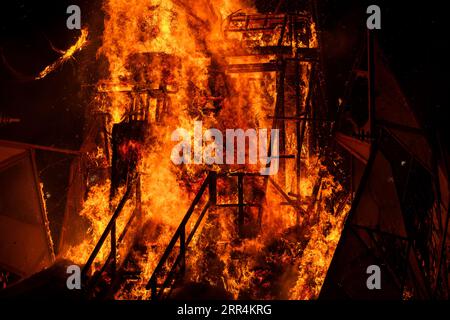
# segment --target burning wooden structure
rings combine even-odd
[[[352,105],[350,112],[343,108],[335,119],[325,93],[320,33],[314,1],[305,1],[304,8],[293,13],[258,13],[256,9],[238,1],[138,1],[109,0],[105,2],[106,17],[100,53],[108,63],[102,81],[86,85],[93,98],[86,111],[88,122],[83,145],[72,165],[61,239],[58,245],[59,256],[82,266],[83,296],[97,299],[156,299],[188,297],[192,289],[200,295],[196,298],[266,299],[365,298],[448,297],[448,168],[439,148],[430,145],[387,68],[377,63],[372,34],[368,38],[366,68],[355,65],[343,105]],[[171,133],[178,128],[189,128],[197,119],[213,128],[279,129],[279,172],[272,176],[262,175],[258,164],[185,164],[178,166],[170,161],[172,148]],[[382,263],[390,281],[380,296],[363,290],[366,264]],[[429,183],[436,195],[422,200],[423,208],[408,200],[416,196],[410,182],[417,177]],[[350,280],[346,271],[360,275]],[[360,92],[352,85],[361,80]]]
[[[291,285],[295,285],[299,262],[296,256],[304,251],[310,237],[321,237],[319,230],[308,229],[326,218],[326,210],[334,210],[333,231],[323,224],[320,228],[328,228],[323,237],[331,236],[336,243],[336,232],[345,215],[349,202],[342,187],[333,179],[319,159],[329,135],[331,125],[323,92],[319,42],[311,7],[300,13],[290,14],[265,14],[236,12],[222,18],[211,7],[208,15],[193,4],[173,3],[149,9],[150,13],[159,17],[157,21],[141,20],[149,25],[133,29],[137,49],[117,38],[115,20],[124,8],[114,1],[110,3],[110,18],[106,25],[103,51],[110,62],[109,78],[96,85],[96,118],[86,139],[85,151],[97,159],[96,173],[82,174],[87,178],[90,174],[97,178],[80,212],[92,231],[92,239],[87,239],[83,232],[77,237],[83,244],[71,245],[79,228],[69,230],[68,225],[80,220],[78,211],[69,207],[66,216],[67,223],[61,246],[67,257],[84,263],[83,273],[89,295],[123,298],[163,298],[175,288],[179,291],[191,283],[203,282],[234,297],[291,297],[294,291],[285,290],[289,286],[283,278],[289,274]],[[170,145],[164,139],[177,126],[187,125],[197,119],[218,128],[276,128],[280,131],[279,173],[272,177],[261,175],[256,165],[188,166],[178,168],[165,162]],[[280,248],[268,262],[255,253],[259,250],[270,251],[277,234],[284,233],[287,248]],[[192,39],[175,48],[168,38],[179,41],[178,34],[183,29]],[[88,182],[80,180],[69,192],[80,197]],[[252,291],[260,281],[276,283],[273,290]],[[267,266],[280,263],[283,258],[292,262],[275,273]],[[86,171],[90,160],[79,159],[72,169]],[[99,211],[97,200],[110,215],[93,216],[92,208]],[[177,23],[165,21],[166,10],[176,15]],[[332,252],[324,248],[323,264],[330,260]],[[316,296],[320,287],[319,283],[307,293]],[[170,33],[163,29],[164,23],[169,23]],[[152,51],[141,51],[149,43]],[[333,196],[326,188],[337,188]],[[323,278],[327,266],[321,265]],[[107,189],[110,201],[105,202]],[[180,216],[183,206],[187,212]],[[98,113],[99,106],[104,112]]]

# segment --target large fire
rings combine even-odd
[[[137,167],[141,178],[143,216],[133,233],[141,249],[130,249],[131,245],[119,247],[118,261],[132,260],[140,277],[122,284],[115,297],[119,299],[140,299],[150,297],[145,286],[205,177],[208,169],[222,173],[259,171],[254,165],[175,165],[169,160],[172,148],[171,133],[177,128],[191,128],[195,120],[202,120],[205,127],[223,130],[230,128],[272,128],[277,92],[277,70],[227,72],[227,65],[262,64],[277,57],[273,54],[253,56],[241,53],[257,46],[277,45],[273,36],[259,32],[226,32],[225,26],[230,15],[238,13],[258,14],[254,7],[240,0],[105,0],[104,9],[106,13],[103,44],[98,53],[106,57],[109,64],[108,75],[98,84],[95,111],[109,114],[108,131],[138,110],[145,109],[145,117],[140,113],[137,117],[148,122],[148,137],[142,146],[130,145],[121,146],[124,157],[130,149],[139,149],[142,155]],[[216,209],[203,220],[187,252],[186,281],[201,282],[223,289],[233,298],[284,299],[312,299],[317,297],[339,238],[349,204],[335,199],[347,199],[341,186],[328,172],[318,156],[309,152],[309,139],[305,139],[302,150],[302,178],[299,185],[295,182],[295,161],[286,162],[285,175],[273,178],[299,199],[298,210],[288,204],[272,184],[259,177],[245,178],[244,194],[248,202],[259,202],[262,208],[261,227],[252,237],[240,237],[236,229],[235,208],[224,206]],[[80,215],[89,221],[90,227],[83,243],[71,248],[65,255],[77,263],[85,264],[126,188],[120,188],[110,202],[110,179],[104,179],[91,185]],[[236,181],[229,177],[218,180],[218,204],[237,204]],[[312,62],[301,62],[298,67],[301,77],[301,108],[306,108]],[[99,146],[92,157],[96,167],[108,166],[111,151]],[[128,202],[117,221],[119,235],[133,211],[134,202]],[[318,46],[314,22],[309,22],[311,36],[307,44],[297,40],[295,47],[314,48]],[[286,128],[286,152],[295,153],[295,130]],[[94,262],[94,268],[107,259],[110,248],[107,241]],[[258,216],[255,212],[250,207],[248,216]],[[286,103],[286,111],[296,108]]]

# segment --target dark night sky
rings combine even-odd
[[[35,75],[44,67],[58,58],[58,54],[52,50],[50,43],[55,47],[64,49],[74,42],[80,33],[66,29],[66,7],[72,3],[81,6],[83,23],[90,25],[92,44],[77,57],[77,61],[71,62],[41,81],[21,82],[14,78],[0,60],[0,113],[23,119],[20,124],[0,127],[0,139],[8,139],[75,149],[79,147],[82,134],[84,104],[80,81],[95,83],[95,54],[101,32],[103,18],[100,1],[79,0],[75,1],[62,0],[58,1],[7,0],[2,2],[0,16],[0,50],[10,66],[25,75]],[[319,0],[323,30],[329,93],[333,102],[342,93],[343,83],[347,77],[359,36],[365,29],[366,14],[365,10],[369,4],[378,4],[382,11],[382,29],[378,35],[381,47],[410,102],[428,129],[438,128],[442,135],[448,134],[449,104],[449,47],[450,37],[445,32],[446,15],[445,1],[432,0],[423,2],[401,0],[393,1]],[[57,197],[62,181],[66,181],[69,160],[59,155],[40,155],[42,176],[49,194]],[[49,206],[50,213],[62,210],[64,206],[64,198]],[[259,7],[268,9],[278,1],[272,0],[257,0]],[[286,1],[285,8],[294,8],[296,1]]]

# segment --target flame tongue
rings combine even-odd
[[[53,63],[49,65],[40,72],[35,78],[35,80],[39,80],[45,78],[46,76],[60,67],[67,61],[72,58],[73,58],[74,54],[82,50],[86,46],[88,42],[87,38],[89,33],[87,28],[83,28],[81,31],[81,34],[75,44],[65,51],[62,52],[62,56]]]

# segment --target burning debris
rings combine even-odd
[[[74,59],[74,55],[78,52],[82,50],[87,46],[88,42],[88,37],[89,33],[87,28],[83,28],[80,35],[75,44],[74,44],[65,51],[56,49],[51,47],[61,55],[56,61],[49,65],[44,68],[38,75],[34,76],[25,75],[19,72],[9,65],[2,51],[0,50],[2,61],[5,66],[13,76],[17,79],[21,81],[27,81],[40,80],[44,78],[49,74],[60,68],[65,63],[71,59]]]
[[[49,65],[40,72],[35,78],[35,80],[39,80],[45,78],[49,74],[55,70],[59,68],[67,61],[73,58],[74,54],[82,50],[86,46],[88,42],[87,38],[89,33],[87,28],[81,29],[81,34],[74,45],[73,45],[66,50],[61,52],[62,56],[53,63]]]

